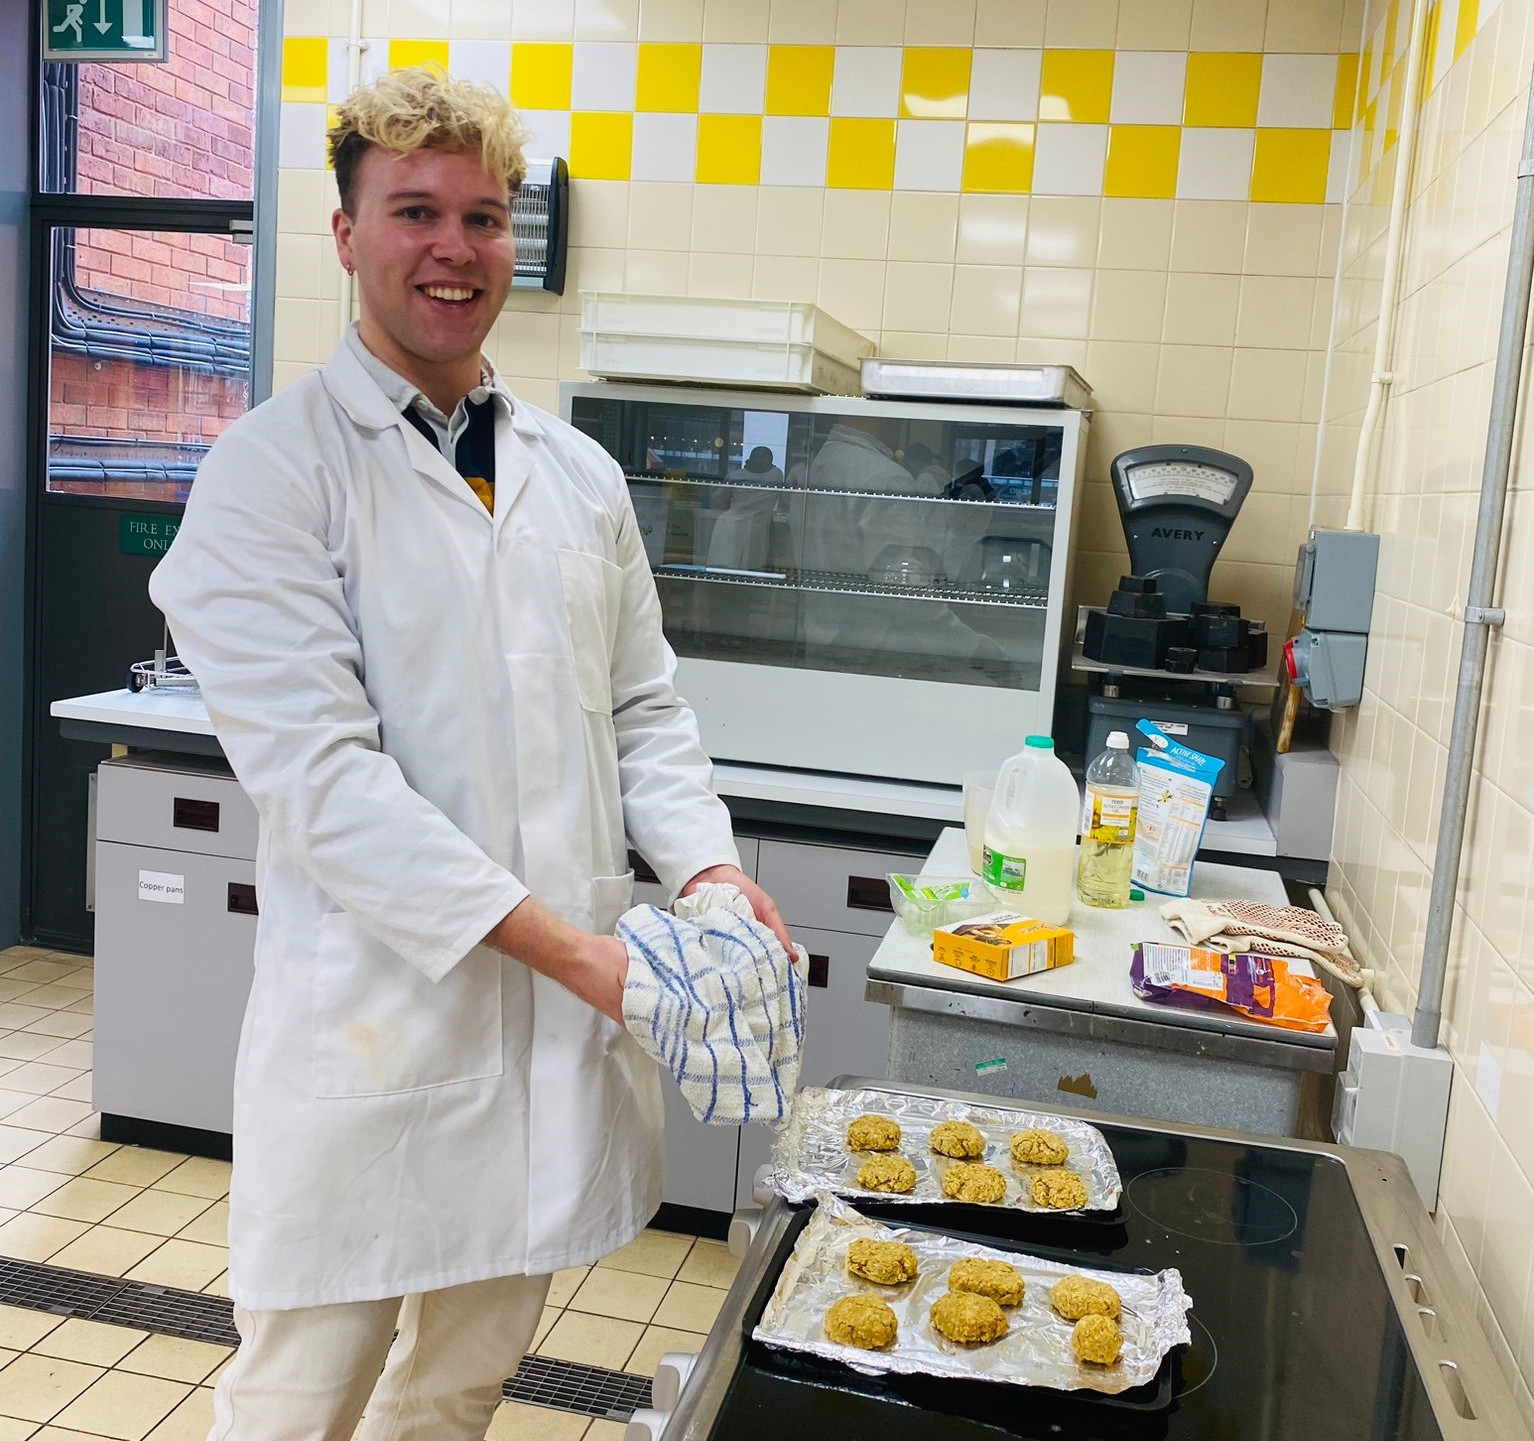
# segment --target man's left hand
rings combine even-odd
[[[739,889],[749,902],[757,921],[769,928],[786,948],[791,956],[795,954],[792,940],[775,903],[767,893],[735,866],[721,865],[703,870],[685,884],[679,894],[688,896],[705,883],[720,883],[732,885]]]

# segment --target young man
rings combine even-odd
[[[620,470],[591,440],[511,395],[480,352],[514,276],[509,200],[525,169],[516,119],[496,94],[421,70],[396,73],[350,97],[329,137],[341,199],[333,224],[340,262],[357,277],[361,318],[326,365],[234,424],[206,458],[178,537],[150,587],[202,689],[225,751],[262,816],[257,964],[237,1065],[230,1281],[243,1345],[217,1387],[213,1437],[233,1441],[347,1441],[366,1402],[365,1441],[478,1441],[533,1334],[553,1270],[596,1260],[638,1233],[659,1202],[661,1102],[656,1069],[620,1025],[627,952],[610,931],[631,900],[628,837],[675,893],[712,879],[734,882],[786,942],[774,905],[743,875],[691,712],[676,694],[655,591]]]

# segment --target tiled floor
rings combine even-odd
[[[0,1255],[226,1296],[228,1164],[171,1153],[102,1143],[90,1100],[93,968],[81,958],[22,947],[0,953]],[[211,1384],[231,1353],[221,1347],[0,1305],[0,1441],[203,1441],[211,1421]],[[723,1244],[652,1230],[595,1266],[558,1273],[534,1343],[540,1354],[648,1376],[666,1350],[698,1350],[733,1278],[736,1264]],[[624,1432],[618,1423],[507,1403],[488,1433],[493,1441],[616,1441]]]

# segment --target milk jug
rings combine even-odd
[[[1004,763],[998,775],[985,830],[983,877],[1008,907],[1053,926],[1068,923],[1076,866],[1076,839],[1081,803],[1076,783],[1068,768],[1055,754],[1051,737],[1029,736],[1023,750]]]

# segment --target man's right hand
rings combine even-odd
[[[514,908],[485,939],[487,944],[564,986],[574,995],[618,1024],[623,1025],[622,1002],[628,967],[627,948],[614,937],[596,935],[566,923],[531,896]]]

